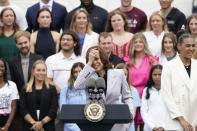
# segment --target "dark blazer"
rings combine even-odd
[[[21,62],[21,56],[19,55],[17,56],[16,56],[10,59],[8,62],[11,76],[11,80],[16,83],[18,91],[19,92],[20,92],[22,88],[23,88],[25,83],[24,80],[23,72]],[[29,61],[28,76],[28,81],[29,79],[31,74],[31,70],[34,62],[37,60],[42,59],[42,57],[38,55],[30,53]]]
[[[53,1],[52,8],[52,17],[53,29],[58,32],[60,32],[61,29],[64,30],[66,15],[67,17],[67,12],[66,8],[62,5]],[[37,14],[40,9],[40,4],[39,2],[35,4],[27,9],[26,16],[26,18],[28,25],[27,31],[32,32],[32,29],[33,31],[36,25],[36,18]]]
[[[36,107],[36,99],[35,86],[32,87],[32,92],[27,94],[26,89],[22,89],[20,99],[20,112],[23,118],[26,116],[24,115],[30,114],[33,119],[37,121],[41,121],[45,116],[49,116],[51,119],[51,121],[45,124],[44,123],[43,129],[44,127],[45,131],[55,131],[54,119],[55,119],[57,114],[56,114],[58,107],[58,96],[55,87],[50,85],[50,87],[48,90],[45,85],[43,85],[43,89],[41,95],[40,112],[39,120],[37,120]],[[32,126],[31,124],[24,120],[23,125],[23,131],[29,131]]]
[[[105,31],[105,27],[107,19],[108,13],[106,9],[105,11],[105,9],[98,6],[92,3],[91,7],[88,10],[86,9],[88,12],[91,23],[93,27],[93,31],[97,33],[100,33]],[[65,25],[66,29],[69,29],[72,19],[73,14],[74,16],[75,11],[79,9],[80,8],[86,8],[82,6],[84,5],[81,4],[81,5],[69,12],[66,18]]]

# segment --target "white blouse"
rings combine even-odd
[[[165,31],[164,31],[158,36],[155,35],[153,31],[150,31],[142,33],[145,35],[148,45],[148,47],[150,51],[153,56],[157,56],[160,57],[161,55],[162,42],[163,36],[164,38]]]

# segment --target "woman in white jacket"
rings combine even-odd
[[[85,8],[81,8],[77,10],[76,11],[72,17],[72,20],[70,26],[70,30],[76,33],[78,36],[80,40],[81,46],[81,56],[85,58],[86,57],[86,53],[89,48],[93,46],[96,46],[98,43],[98,39],[99,35],[95,32],[93,32],[92,27],[88,13]]]
[[[142,33],[145,35],[148,45],[149,49],[150,50],[152,55],[155,56],[161,57],[159,56],[161,56],[162,40],[165,33],[168,32],[167,25],[164,17],[161,12],[162,11],[159,11],[155,12],[150,16],[146,31]]]
[[[160,92],[161,86],[161,78],[162,66],[160,65],[155,65],[151,70],[149,80],[147,86],[143,91],[141,107],[141,114],[145,124],[144,127],[144,131],[164,131],[165,125],[164,126],[165,115],[166,109]]]

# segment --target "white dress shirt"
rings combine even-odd
[[[48,4],[43,3],[42,0],[40,0],[40,9],[44,8],[48,8],[51,12],[52,10],[53,0],[50,0]]]

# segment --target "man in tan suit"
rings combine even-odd
[[[166,123],[166,129],[164,130],[189,131],[194,131],[197,125],[197,71],[197,61],[193,59],[192,58],[195,49],[195,45],[193,37],[189,34],[183,34],[183,35],[179,37],[178,44],[177,46],[180,54],[177,58],[167,63],[164,67],[162,72],[161,85],[163,98],[167,108]]]

